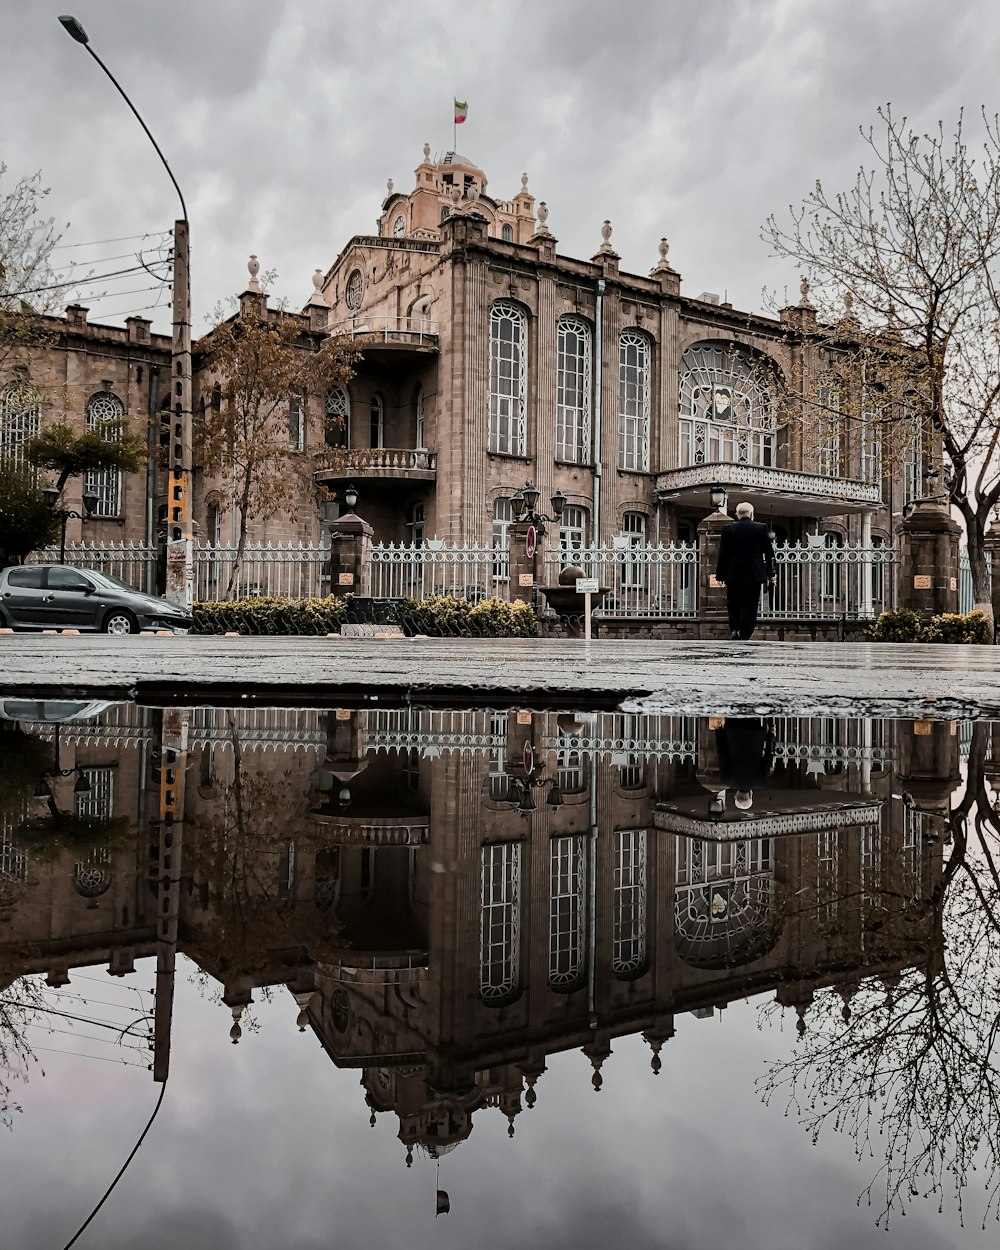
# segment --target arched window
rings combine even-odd
[[[443,222],[450,216],[451,210],[450,206],[446,205],[442,207],[440,217],[440,221]]]
[[[825,545],[821,592],[826,612],[838,610],[841,597],[843,577],[842,572],[844,566],[840,555],[845,543],[844,536],[835,530],[825,533],[824,539]]]
[[[324,408],[326,420],[325,441],[330,447],[345,448],[350,447],[350,400],[347,390],[341,386],[337,386],[326,392]]]
[[[24,453],[25,444],[40,433],[40,405],[37,393],[27,382],[18,380],[7,384],[0,392],[0,462],[9,467],[20,467],[25,464]]]
[[[820,385],[817,391],[816,438],[817,446],[817,471],[824,476],[837,479],[843,476],[846,449],[845,442],[844,418],[842,410],[842,386],[838,379],[826,379]]]
[[[774,367],[768,359],[732,343],[700,343],[689,348],[683,353],[680,377],[679,415],[679,462],[681,466],[709,463],[736,463],[771,466],[776,462],[777,429],[773,403]]]
[[[384,402],[380,394],[376,393],[372,397],[370,405],[370,448],[384,448]]]
[[[480,991],[484,1001],[493,1005],[501,1005],[517,996],[519,969],[520,845],[515,842],[487,844],[481,851],[482,880]]]
[[[624,558],[621,568],[621,586],[623,590],[642,588],[647,584],[647,566],[640,557],[647,544],[647,516],[643,513],[630,511],[624,513],[622,521],[622,542]]]
[[[422,449],[426,447],[426,435],[424,391],[422,385],[418,384],[416,390],[414,401],[415,419],[415,449]]]
[[[414,549],[423,546],[425,538],[426,510],[424,502],[416,502],[412,506],[407,524],[410,534],[410,542]]]
[[[109,391],[101,391],[91,396],[86,407],[87,432],[96,433],[107,443],[121,442],[122,427],[113,423],[121,422],[125,415],[124,405],[118,397]],[[114,468],[87,471],[83,491],[96,493],[98,500],[94,515],[98,517],[119,517],[122,510],[122,472]]]
[[[612,970],[615,977],[622,979],[632,979],[644,971],[646,960],[646,831],[642,829],[614,831]]]
[[[557,330],[557,389],[555,458],[572,463],[588,463],[590,458],[590,416],[592,383],[591,368],[591,332],[588,324],[577,317],[564,317],[559,320]]]
[[[489,451],[500,454],[524,456],[526,452],[527,319],[523,310],[509,302],[498,302],[492,306],[490,314],[490,354]]]
[[[556,759],[557,770],[556,775],[558,788],[564,794],[572,794],[583,793],[587,788],[587,764],[581,744],[575,740],[575,735],[567,733],[559,729]]]
[[[217,382],[212,386],[211,397],[211,408],[217,412],[221,410],[222,402],[222,391],[221,384]]]
[[[678,954],[688,965],[717,968],[745,964],[771,950],[780,932],[780,920],[774,909],[775,898],[772,843],[770,838],[742,839],[727,843],[714,843],[677,835],[675,841],[674,942]]]
[[[214,501],[208,504],[206,515],[206,536],[208,543],[212,546],[218,546],[221,541],[221,508],[218,501]]]
[[[568,563],[578,564],[587,558],[582,554],[587,549],[589,521],[589,513],[585,507],[578,505],[565,505],[560,527],[560,558],[564,565]]]
[[[492,535],[494,555],[493,560],[493,582],[496,587],[505,586],[509,579],[509,527],[513,519],[510,497],[500,497],[494,500],[492,526]]]
[[[550,844],[550,926],[549,949],[549,983],[552,988],[565,991],[577,987],[582,976],[585,941],[584,932],[585,910],[585,862],[584,839],[582,835],[553,837]]]
[[[506,242],[513,242],[513,230],[512,226],[508,224],[504,224],[502,227],[502,239]]]
[[[633,329],[627,329],[621,332],[619,343],[619,469],[648,472],[649,464],[650,396],[650,342],[646,335]]]
[[[306,435],[305,426],[304,397],[300,394],[292,394],[289,399],[288,424],[289,450],[296,452],[303,452],[305,448]]]

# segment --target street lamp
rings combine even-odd
[[[523,520],[537,526],[540,532],[544,533],[544,521],[560,523],[566,502],[566,497],[558,488],[550,497],[551,517],[536,511],[540,493],[532,482],[528,481],[510,497],[511,514],[515,521]]]
[[[528,776],[523,779],[511,776],[508,780],[508,790],[502,803],[526,819],[537,810],[533,792],[538,789],[549,788],[544,802],[553,811],[559,810],[564,802],[557,779],[532,776]]]
[[[123,98],[155,149],[180,199],[182,218],[175,221],[173,265],[173,334],[171,364],[171,381],[173,416],[170,445],[167,532],[167,573],[166,596],[169,601],[190,611],[193,595],[193,520],[191,512],[192,435],[192,380],[190,314],[189,229],[186,205],[179,185],[161,149],[133,103],[106,65],[90,46],[89,37],[81,23],[72,15],[61,15],[58,20],[73,40],[84,46]]]
[[[710,490],[710,502],[717,512],[724,512],[727,501],[727,492],[725,487],[720,484],[714,484]]]
[[[353,485],[349,485],[345,490],[344,495],[345,502],[349,510],[353,513],[359,497],[357,489]]]
[[[58,508],[57,504],[61,491],[58,486],[50,484],[42,488],[41,492],[52,515],[58,517],[61,523],[60,554],[60,563],[65,564],[66,531],[68,519],[90,520],[100,503],[100,496],[91,489],[85,489],[83,495],[83,514],[74,509]]]

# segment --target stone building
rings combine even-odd
[[[348,484],[360,492],[359,512],[384,542],[503,543],[515,491],[531,478],[545,501],[557,488],[565,497],[563,545],[690,541],[709,510],[712,486],[751,501],[781,540],[823,532],[832,546],[851,540],[891,544],[904,504],[923,495],[929,450],[917,439],[901,452],[901,469],[882,451],[877,414],[891,400],[874,389],[851,400],[857,420],[841,414],[836,342],[820,331],[807,294],[775,318],[740,312],[713,294],[685,295],[664,239],[648,276],[622,273],[608,222],[590,260],[560,255],[545,203],[536,203],[525,175],[512,199],[493,198],[483,169],[454,151],[433,159],[427,144],[409,192],[388,186],[375,234],[350,238],[330,267],[314,274],[314,289],[301,315],[305,331],[354,334],[365,341],[364,360],[349,386],[322,396],[289,397],[289,447],[323,444],[330,416],[344,425],[328,439],[349,451],[345,466],[318,475],[336,499],[326,518],[335,517]],[[52,348],[22,362],[23,377],[0,378],[0,449],[14,450],[41,420],[66,414],[81,424],[93,415],[123,412],[138,430],[159,410],[170,343],[133,317],[125,330],[90,324],[85,308],[70,308]],[[86,538],[149,540],[164,509],[163,483],[157,468],[124,482],[100,482],[100,513],[80,531]],[[324,523],[312,492],[305,491],[299,506],[253,525],[252,538],[318,539]],[[227,541],[235,531],[216,484],[195,473],[195,515],[203,538]],[[195,355],[194,405],[212,405],[214,380]],[[22,387],[37,378],[43,403],[25,406]]]

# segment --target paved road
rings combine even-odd
[[[683,713],[853,714],[1000,718],[999,652],[991,647],[751,642],[502,640],[182,637],[109,639],[103,636],[0,635],[0,697],[136,699],[152,703],[230,703],[244,701],[322,705],[399,704],[565,706],[596,706]]]

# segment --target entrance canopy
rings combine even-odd
[[[730,504],[746,500],[758,509],[779,512],[784,516],[817,517],[867,512],[882,507],[881,487],[877,484],[757,465],[726,463],[706,463],[667,471],[657,475],[655,489],[656,501],[680,504],[696,510],[712,511],[712,489],[719,486],[727,492]]]

